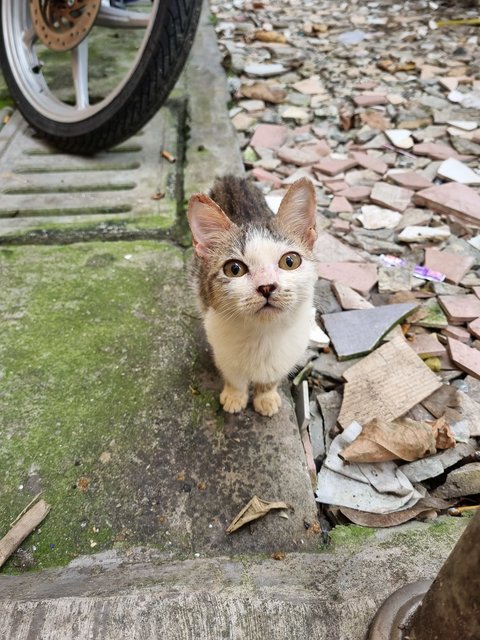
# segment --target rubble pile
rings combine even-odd
[[[480,503],[480,58],[478,51],[480,16],[474,3],[429,1],[301,1],[211,0],[212,21],[217,32],[232,98],[230,116],[242,149],[246,171],[260,186],[274,212],[287,186],[306,175],[317,188],[319,236],[315,246],[319,278],[316,294],[317,325],[312,330],[312,346],[293,381],[300,428],[316,495],[331,521],[349,521],[368,526],[389,526],[414,518],[431,518],[453,506],[459,514]]]

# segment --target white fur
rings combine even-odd
[[[314,263],[304,258],[299,268],[290,271],[282,269],[277,265],[283,254],[299,249],[286,242],[280,242],[257,233],[247,240],[245,254],[240,257],[249,268],[249,272],[240,278],[231,278],[225,282],[226,292],[220,308],[208,307],[204,319],[206,333],[213,350],[216,364],[229,384],[238,389],[245,389],[249,383],[269,384],[278,382],[290,371],[301,357],[308,345],[314,284],[317,278]],[[276,284],[276,291],[270,296],[274,309],[262,309],[266,299],[256,291],[260,285]]]

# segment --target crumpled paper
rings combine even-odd
[[[318,475],[316,498],[318,502],[337,505],[371,513],[386,514],[410,508],[416,504],[423,496],[411,483],[395,463],[391,461],[376,463],[359,463],[349,464],[344,462],[338,455],[343,449],[354,441],[362,431],[362,427],[359,423],[354,421],[339,435],[333,440],[328,454]]]

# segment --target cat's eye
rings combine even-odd
[[[296,269],[300,266],[302,262],[302,258],[298,253],[294,252],[290,252],[283,255],[279,262],[279,267],[285,270],[292,270]]]
[[[236,260],[228,260],[223,267],[223,271],[227,277],[232,278],[236,278],[240,277],[244,275],[248,272],[248,268],[243,262]]]

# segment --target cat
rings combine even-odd
[[[188,218],[193,238],[194,255],[192,277],[208,340],[213,350],[214,362],[225,380],[220,402],[227,413],[239,413],[246,407],[249,397],[249,385],[253,385],[253,404],[256,411],[265,416],[272,416],[280,410],[281,399],[276,387],[302,356],[308,344],[313,304],[314,285],[317,279],[316,265],[312,251],[316,236],[316,194],[312,183],[305,177],[293,183],[283,198],[276,216],[272,214],[261,191],[246,179],[227,176],[216,179],[209,196],[200,193],[190,196]]]

